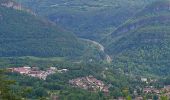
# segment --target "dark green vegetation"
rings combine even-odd
[[[28,91],[27,92],[25,88],[25,90],[20,88],[20,90],[17,88],[12,87],[15,85],[15,80],[14,82],[12,78],[12,80],[7,79],[10,78],[6,75],[7,71],[0,69],[0,99],[3,100],[21,100],[22,96],[23,98],[25,94],[29,92]]]
[[[5,100],[11,99],[16,97],[14,95],[10,95],[13,93],[10,91],[10,87],[9,86],[14,83],[11,81],[6,80],[5,76],[4,75],[4,71],[2,70],[0,70],[0,82],[1,80],[0,87],[0,99],[7,99]]]
[[[150,3],[157,0],[84,0],[86,1],[80,0],[70,0],[72,1],[66,0],[15,0],[21,2],[21,5],[22,4],[30,8],[34,11],[40,15],[44,16],[55,22],[61,26],[73,32],[78,36],[85,38],[96,40],[100,40],[105,36],[110,33],[117,27],[140,10],[145,6]]]
[[[17,10],[10,8],[2,6],[0,6],[0,57],[25,56],[29,56],[48,57],[62,57],[74,59],[76,58],[83,59],[81,58],[90,59],[88,58],[95,59],[102,59],[102,56],[100,56],[100,52],[94,46],[79,39],[74,35],[73,34],[58,27],[53,23],[47,20],[45,20],[37,16],[30,14],[25,11],[21,10]],[[84,55],[83,53],[88,51],[89,55]],[[93,56],[93,54],[95,55],[97,56]],[[0,1],[3,2],[5,1]]]
[[[119,27],[109,36],[102,42],[106,44],[107,52],[111,54],[114,60],[113,61],[114,66],[119,67],[123,69],[127,72],[130,73],[134,73],[140,75],[148,75],[164,76],[169,75],[170,69],[170,61],[169,63],[170,55],[170,37],[169,39],[170,33],[170,11],[169,7],[170,5],[170,1],[159,1],[161,2],[156,2],[148,6],[144,9],[136,14],[133,18],[129,20]]]
[[[1,21],[0,26],[1,24],[0,31],[1,29],[0,36],[1,40],[0,41],[1,47],[0,51],[0,55],[1,57],[6,56],[24,56],[28,55],[41,56],[61,56],[72,55],[79,54],[74,51],[76,50],[78,53],[84,47],[81,47],[76,37],[73,35],[63,31],[59,30],[56,26],[49,22],[44,20],[44,21],[37,17],[33,15],[27,13],[23,11],[19,11],[1,6],[0,8],[1,16]],[[63,52],[65,53],[63,55],[62,51]],[[76,49],[73,48],[77,48],[77,51]]]
[[[161,88],[165,85],[170,85],[170,79],[165,77],[170,76],[170,61],[169,63],[170,55],[170,37],[169,39],[170,31],[170,1],[160,1],[152,4],[141,10],[145,5],[155,0],[147,1],[149,0],[120,0],[116,1],[112,0],[103,1],[97,0],[89,0],[83,1],[75,0],[66,2],[65,0],[61,1],[57,0],[28,0],[17,0],[30,7],[39,14],[44,16],[74,32],[79,36],[92,39],[100,40],[112,30],[116,30],[102,40],[108,54],[112,56],[113,60],[112,64],[108,64],[99,61],[104,57],[104,52],[102,53],[91,43],[82,39],[78,39],[75,35],[58,27],[53,23],[43,19],[38,16],[32,15],[24,11],[11,9],[13,8],[0,7],[0,62],[0,68],[24,66],[26,65],[39,67],[42,70],[52,66],[59,68],[67,68],[69,71],[65,73],[56,73],[47,77],[47,80],[41,80],[36,78],[30,77],[16,73],[4,73],[8,76],[8,80],[13,79],[17,80],[16,84],[4,84],[4,79],[0,77],[0,82],[2,79],[2,86],[7,85],[6,87],[12,86],[9,88],[4,88],[4,90],[8,89],[10,92],[6,91],[8,96],[11,91],[9,89],[22,91],[23,88],[28,89],[30,93],[22,95],[23,97],[33,99],[41,99],[50,98],[51,95],[56,95],[62,100],[106,100],[121,97],[125,97],[129,100],[135,97],[134,91],[138,91],[138,96],[144,96],[142,89],[148,86],[153,86],[157,88]],[[103,81],[106,84],[110,86],[108,96],[101,92],[92,92],[77,88],[72,87],[68,82],[71,79],[88,76],[88,75],[92,75],[96,78]],[[147,84],[141,81],[141,77],[146,77],[149,79],[157,79],[156,83],[151,83]],[[124,23],[125,20],[132,16],[134,17]],[[13,98],[17,94],[11,94]],[[101,32],[106,34],[98,34]],[[162,97],[162,99],[166,99],[166,97]],[[152,99],[152,95],[147,95],[151,97]],[[0,98],[3,96],[1,93]]]

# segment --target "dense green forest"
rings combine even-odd
[[[136,14],[133,18],[129,20],[119,27],[109,36],[105,39],[103,41],[104,44],[106,44],[107,52],[109,52],[112,56],[114,60],[113,65],[128,70],[128,72],[137,74],[141,75],[146,75],[151,74],[149,75],[164,76],[169,75],[170,70],[169,67],[169,60],[170,56],[169,52],[169,34],[170,36],[169,29],[169,14],[170,16],[169,9],[169,1],[159,1],[161,2],[156,2],[148,6],[141,11]]]
[[[1,20],[0,27],[0,39],[0,45],[1,43],[0,52],[0,57],[21,56],[28,56],[49,57],[62,57],[74,59],[92,59],[96,59],[98,60],[103,59],[102,54],[95,46],[77,38],[77,37],[70,32],[64,30],[53,23],[38,16],[30,14],[23,10],[16,10],[11,8],[3,7],[5,6],[0,6],[0,22]],[[83,52],[87,52],[90,54],[85,55],[84,56]]]
[[[54,55],[58,56],[69,55],[67,56],[77,54],[74,52],[75,50],[78,52],[77,53],[83,49],[84,48],[80,46],[82,42],[78,42],[77,38],[73,35],[67,32],[61,30],[51,23],[47,21],[39,19],[39,18],[33,15],[27,13],[23,11],[19,11],[12,9],[4,7],[0,7],[1,15],[1,28],[0,26],[1,34],[1,39],[0,44],[1,42],[1,47],[0,51],[1,51],[0,55],[1,57],[6,56],[21,56],[25,55],[44,56],[50,56]],[[73,49],[77,47],[77,50]],[[65,51],[65,54],[61,53]],[[49,45],[48,46],[48,47],[45,46]]]

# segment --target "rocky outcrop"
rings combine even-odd
[[[19,4],[15,2],[11,1],[7,1],[5,2],[1,2],[0,5],[8,8],[12,8],[16,10],[22,10],[32,14],[33,15],[37,15],[29,9],[27,9],[23,7]]]
[[[148,18],[145,19],[145,18],[135,22],[129,23],[126,24],[121,27],[119,27],[113,34],[112,32],[112,36],[116,36],[121,34],[126,33],[130,31],[136,30],[137,28],[142,27],[148,25],[156,25],[159,21],[159,24],[163,24],[169,22],[170,22],[170,15],[167,15],[163,16],[156,16]]]
[[[1,7],[2,6],[15,9],[18,10],[22,10],[22,6],[14,2],[10,1],[6,2],[1,3]]]

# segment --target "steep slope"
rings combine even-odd
[[[103,40],[108,52],[112,55],[114,63],[115,66],[120,67],[120,66],[125,70],[128,72],[132,72],[133,73],[146,75],[148,72],[155,75],[165,75],[169,74],[170,70],[170,61],[169,63],[170,55],[170,1],[166,0],[167,1],[162,1],[156,2],[146,7],[145,9],[138,13],[133,18],[129,20],[114,31],[113,33]]]
[[[111,32],[118,26],[121,24],[129,18],[135,13],[148,4],[157,0],[15,0],[21,3],[30,8],[37,13],[46,17],[55,22],[63,27],[65,27],[69,30],[74,32],[77,36],[94,40],[98,40],[98,41]]]
[[[90,49],[86,44],[71,33],[64,30],[58,27],[53,23],[43,19],[39,17],[29,13],[21,8],[20,5],[18,5],[11,1],[5,1],[1,0],[3,1],[0,1],[0,57],[22,56],[28,56],[49,57],[72,57],[70,58],[78,57],[82,56],[83,52],[87,49]],[[21,9],[16,9],[18,7]]]

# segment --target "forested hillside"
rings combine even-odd
[[[162,100],[166,100],[170,99],[170,66],[170,0],[0,0],[0,100],[27,100],[96,100]]]
[[[82,57],[83,55],[84,50],[88,50],[90,55],[93,55],[93,51],[94,47],[83,41],[78,39],[76,36],[69,32],[57,26],[53,23],[38,16],[31,14],[26,11],[19,9],[14,9],[19,6],[21,9],[21,6],[14,3],[10,1],[4,1],[7,2],[1,1],[0,12],[0,39],[1,37],[0,44],[0,57],[22,56],[28,56],[49,57],[72,57],[72,59],[76,57]]]
[[[170,41],[169,37],[170,33],[170,8],[169,10],[170,5],[170,1],[166,0],[167,1],[162,1],[156,2],[148,6],[144,9],[138,13],[131,19],[129,20],[119,27],[110,35],[105,39],[103,41],[107,49],[107,50],[113,58],[113,62],[116,67],[121,67],[127,71],[127,72],[134,73],[141,75],[141,74],[145,75],[149,74],[160,75],[169,75],[170,70],[169,65],[170,64],[168,59],[170,58]]]
[[[118,26],[131,17],[145,6],[150,3],[157,0],[84,0],[86,1],[80,0],[70,0],[72,1],[66,0],[16,0],[25,6],[30,8],[37,13],[46,17],[55,22],[63,27],[67,28],[68,30],[73,31],[77,35],[81,37],[99,41],[100,40],[105,36],[110,33]]]

